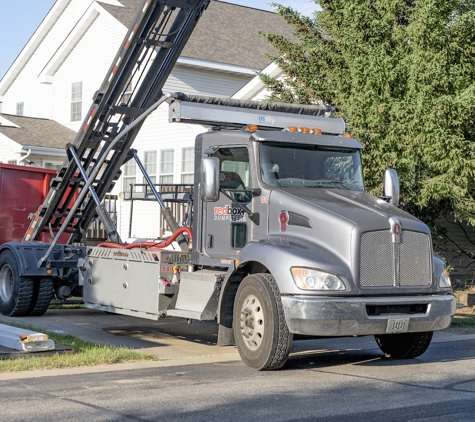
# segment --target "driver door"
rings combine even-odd
[[[205,225],[203,244],[206,255],[223,259],[223,264],[229,264],[228,260],[236,257],[249,239],[249,217],[244,211],[221,192],[220,199],[216,202],[205,203]],[[250,191],[251,185],[251,178],[249,160],[249,152],[247,147],[241,146],[219,148],[213,155],[220,160],[220,188],[240,204],[248,208],[251,207],[252,196]]]

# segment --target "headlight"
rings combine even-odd
[[[337,275],[313,269],[293,267],[291,270],[294,281],[298,288],[305,290],[321,290],[340,291],[346,289],[344,283]]]
[[[443,269],[445,270],[440,274],[439,279],[439,288],[451,288],[451,282],[447,269]]]

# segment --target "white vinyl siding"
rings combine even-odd
[[[42,32],[47,31],[46,37],[34,45],[36,34],[29,40],[34,44],[25,47],[24,52],[28,53],[27,48],[31,49],[32,53],[18,75],[9,87],[3,98],[3,113],[16,114],[16,102],[25,101],[25,116],[52,119],[52,101],[53,93],[57,88],[50,84],[46,84],[38,82],[38,75],[61,45],[79,18],[91,4],[82,0],[72,0],[68,2],[57,2],[59,8],[55,17],[56,21],[51,27],[42,28]],[[69,108],[63,99],[61,106],[63,110],[66,109],[66,115],[69,120]],[[83,60],[75,64],[77,69],[82,67],[85,61],[83,56]],[[69,94],[66,86],[62,92],[65,96]],[[58,14],[62,7],[65,9]]]
[[[125,27],[121,30],[115,25],[111,24],[111,20],[100,14],[91,25],[71,52],[55,73],[53,79],[53,119],[73,130],[78,131],[82,121],[70,122],[69,108],[65,106],[65,101],[69,101],[71,82],[83,81],[83,117],[89,108],[95,93],[100,88],[105,76],[125,34]]]
[[[202,69],[184,66],[176,65],[172,71],[163,89],[164,92],[183,92],[187,94],[226,96],[231,96],[250,80],[252,79],[253,75],[247,75],[226,73],[208,69]]]

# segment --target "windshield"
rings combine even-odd
[[[357,190],[364,191],[361,161],[359,150],[338,148],[318,145],[272,142],[262,142],[260,146],[260,165],[261,177],[265,183],[272,186],[287,187],[319,187]]]

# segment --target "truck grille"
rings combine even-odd
[[[430,285],[432,280],[432,268],[430,239],[428,234],[404,230],[401,234],[401,244],[394,244],[389,230],[362,233],[360,255],[360,287],[425,286]],[[398,262],[398,269],[394,263]]]

